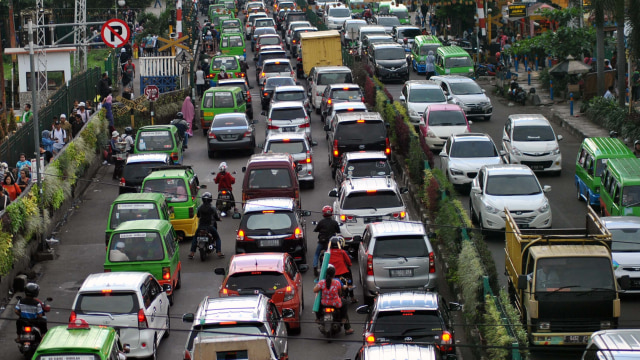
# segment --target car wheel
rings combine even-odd
[[[310,189],[314,189],[315,185],[315,181],[313,180],[312,180],[308,182],[308,188]]]
[[[363,301],[365,305],[372,306],[374,302],[374,297],[372,297],[365,294],[367,293],[363,293]]]
[[[556,170],[553,174],[554,176],[559,177],[561,176],[561,172],[563,171],[559,170],[557,172]]]
[[[580,187],[578,183],[576,183],[577,192],[576,190],[577,195],[577,199],[578,201],[582,201],[582,199]]]
[[[175,287],[176,290],[181,288],[181,271],[178,272],[178,277]]]
[[[171,295],[168,295],[168,298],[170,306],[173,306],[174,300],[174,291],[172,291]]]
[[[316,114],[320,114],[321,112],[319,107],[314,107],[315,109]]]
[[[472,223],[478,223],[477,219],[477,215],[476,215],[474,210],[473,207],[472,202],[473,201],[469,200],[469,206],[471,218]]]
[[[153,345],[152,354],[150,355],[148,359],[151,360],[157,360],[157,349],[156,340],[157,340],[154,335]]]
[[[297,326],[298,327],[294,328],[290,326],[288,329],[288,335],[299,335],[301,332],[301,323],[299,320],[296,324]]]
[[[336,180],[335,179],[336,173],[336,168],[332,167],[331,172],[332,179]]]
[[[164,339],[169,338],[170,334],[170,311],[168,308],[166,316],[166,329],[163,335],[163,337]]]

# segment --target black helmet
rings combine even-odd
[[[204,202],[211,203],[213,199],[212,194],[209,192],[205,192],[202,196],[202,201]]]
[[[36,297],[39,295],[39,291],[40,289],[38,284],[34,283],[28,283],[25,287],[25,295],[29,297]]]
[[[134,134],[133,133],[133,128],[129,126],[130,127],[126,127],[125,130],[125,134],[130,135]]]
[[[177,118],[179,119],[183,119],[184,117],[183,113],[182,112],[178,112],[176,115]]]
[[[639,144],[640,144],[640,140],[635,140],[634,143],[634,147]]]
[[[336,270],[334,266],[330,264],[329,264],[327,268],[325,273],[326,277],[334,277],[336,272]]]
[[[341,243],[345,240],[342,237],[338,236],[334,236],[330,238],[331,248],[335,248],[337,249],[341,248],[343,244]]]

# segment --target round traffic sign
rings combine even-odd
[[[146,96],[149,101],[156,101],[159,97],[159,88],[155,85],[147,85],[144,89],[144,95]]]
[[[117,19],[109,19],[102,27],[101,32],[101,36],[104,43],[108,46],[112,48],[117,48],[126,44],[129,40],[131,36],[131,31],[129,27],[123,20]]]

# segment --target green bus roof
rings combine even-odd
[[[640,183],[640,159],[634,157],[632,158],[623,158],[611,159],[607,161],[607,168],[613,172],[619,175],[619,180],[623,186],[627,183],[631,181]]]
[[[460,55],[469,56],[469,55],[465,50],[458,46],[441,46],[437,51],[443,53],[441,54],[445,56],[449,55],[453,56]]]
[[[161,203],[165,201],[165,199],[163,195],[159,193],[128,193],[117,196],[119,197],[114,200],[114,202],[129,202],[127,201],[136,202],[159,202]]]
[[[147,126],[144,126],[139,129],[138,132],[143,131],[149,131],[162,130],[177,131],[177,128],[173,125],[151,125]]]
[[[105,354],[107,358],[116,335],[114,328],[99,326],[91,326],[81,329],[70,329],[66,326],[57,326],[49,329],[42,341],[38,347],[34,358],[39,355],[62,353],[100,353]]]
[[[596,158],[602,157],[607,158],[635,157],[632,151],[620,140],[616,138],[606,137],[594,137],[592,138],[586,138],[584,141],[585,146],[592,149]]]
[[[128,221],[121,224],[114,230],[114,235],[115,233],[135,231],[142,232],[155,231],[162,232],[166,231],[166,228],[172,226],[170,222],[166,220],[159,220],[156,219],[152,220],[144,220]]]
[[[440,41],[436,36],[432,35],[420,35],[415,37],[414,41],[418,42],[422,42],[424,44],[436,44],[443,45]]]

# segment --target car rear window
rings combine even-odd
[[[345,170],[346,175],[351,174],[352,177],[377,177],[389,175],[391,174],[391,169],[389,163],[385,160],[379,160],[367,159],[365,160],[353,160],[349,161],[347,166]]]
[[[163,178],[161,179],[150,179],[144,182],[142,192],[157,193],[162,193],[169,203],[176,202],[183,202],[188,200],[188,194],[185,182],[182,178]]]
[[[223,37],[221,43],[221,47],[242,47],[243,45],[243,41],[241,37],[239,36],[229,36],[227,37]]]
[[[167,131],[142,131],[139,135],[139,139],[137,145],[137,149],[140,151],[145,151],[149,152],[158,151],[167,151],[173,149],[174,145],[173,138],[171,132]]]
[[[305,21],[307,20],[306,15],[305,13],[289,13],[291,14],[287,14],[286,20],[288,21],[286,22],[301,21]]]
[[[258,322],[241,322],[237,323],[233,322],[233,324],[227,324],[223,325],[221,324],[203,325],[205,326],[196,325],[190,334],[187,346],[187,350],[192,350],[194,339],[197,338],[202,340],[207,339],[211,339],[219,337],[223,337],[228,338],[230,333],[236,336],[245,335],[253,336],[264,335],[265,328],[263,324]],[[248,357],[235,357],[234,359],[248,359]],[[227,357],[222,357],[222,359],[227,359]]]
[[[117,204],[113,207],[110,218],[111,220],[110,229],[114,229],[122,223],[129,221],[155,219],[159,219],[159,212],[157,207],[154,203],[148,202],[142,203],[123,203]]]
[[[260,18],[255,21],[255,26],[258,27],[273,26],[275,20],[267,18],[265,19]]]
[[[233,94],[230,92],[215,92],[214,94],[214,98],[213,102],[214,104],[213,108],[232,108],[234,107],[234,103]]]
[[[262,45],[279,45],[281,42],[279,37],[271,36],[267,36],[259,39],[259,44]]]
[[[245,227],[248,231],[267,230],[274,232],[276,235],[278,230],[282,231],[283,230],[289,231],[293,223],[292,214],[288,212],[272,210],[265,210],[262,212],[254,212],[245,214]]]
[[[136,314],[140,308],[138,303],[136,294],[133,292],[103,292],[99,293],[79,293],[74,311],[79,314],[101,313],[114,314]]]
[[[286,86],[295,85],[295,81],[290,77],[274,77],[266,79],[265,87],[276,88],[274,87],[282,86]]]
[[[419,310],[399,310],[397,311],[383,311],[379,312],[373,326],[373,332],[379,337],[395,336],[412,337],[414,340],[421,335],[431,336],[435,333],[439,333],[443,331],[442,324],[438,312],[433,310],[429,311]]]
[[[114,262],[158,261],[164,259],[164,249],[161,236],[155,232],[149,232],[139,231],[141,232],[121,233],[117,233],[112,236],[109,248],[109,261]]]
[[[286,288],[288,284],[286,277],[281,273],[273,271],[251,271],[253,272],[241,273],[236,273],[229,276],[225,287],[230,290],[239,292],[239,295],[253,295],[257,291],[269,296],[273,294],[276,290]]]
[[[372,142],[370,141],[384,140],[386,136],[386,129],[382,121],[366,121],[364,122],[349,121],[345,122],[340,122],[337,127],[335,137],[341,142],[355,143]]]
[[[144,178],[151,172],[151,168],[161,166],[168,165],[163,162],[142,162],[140,163],[130,163],[125,165],[123,169],[123,177],[129,182],[141,184]]]
[[[330,72],[324,73],[318,74],[317,85],[327,85],[341,83],[352,83],[353,81],[352,77],[351,72]]]
[[[282,58],[287,56],[285,52],[283,51],[281,51],[276,52],[260,53],[260,61],[258,62],[262,63],[266,60],[273,59]]]
[[[249,189],[256,189],[291,188],[292,184],[289,169],[281,168],[274,168],[270,169],[257,169],[251,170],[249,177]]]
[[[286,142],[282,141],[269,141],[266,148],[266,152],[280,153],[286,153],[293,154],[302,153],[307,151],[304,141],[290,141]]]
[[[272,109],[270,116],[270,120],[287,120],[300,119],[304,119],[306,115],[304,108],[300,107],[294,108],[282,108]]]
[[[221,117],[223,118],[217,117],[213,120],[211,127],[215,128],[236,127],[247,127],[248,125],[247,121],[243,118],[239,117],[240,118]]]
[[[401,198],[395,191],[379,191],[373,192],[353,192],[346,197],[341,208],[347,210],[370,209],[375,209],[395,207],[402,207],[403,205]]]
[[[283,62],[279,63],[270,63],[264,64],[263,68],[263,72],[266,73],[275,73],[288,72],[292,71],[291,69],[291,65],[287,62]]]
[[[343,100],[350,101],[360,101],[361,99],[361,94],[359,90],[360,89],[351,89],[347,90],[341,89],[335,89],[331,95],[330,97],[333,99]]]
[[[431,126],[463,126],[467,124],[464,116],[462,111],[430,111],[428,117],[428,124]]]
[[[517,126],[513,128],[513,141],[554,141],[555,137],[551,126],[544,126]]]
[[[215,70],[220,70],[221,66],[225,66],[226,71],[228,72],[232,70],[238,69],[238,63],[236,58],[231,56],[226,56],[228,57],[218,57],[213,59],[211,67]]]
[[[254,32],[253,37],[256,38],[261,35],[266,34],[276,34],[276,30],[274,28],[270,27],[259,27],[261,28],[257,28]]]
[[[285,91],[281,92],[277,92],[274,98],[279,101],[299,101],[304,100],[306,99],[306,95],[304,91],[289,91],[283,92]]]
[[[429,251],[423,236],[386,236],[382,237],[376,237],[374,248],[373,256],[380,258],[417,257],[426,257],[429,255]]]

